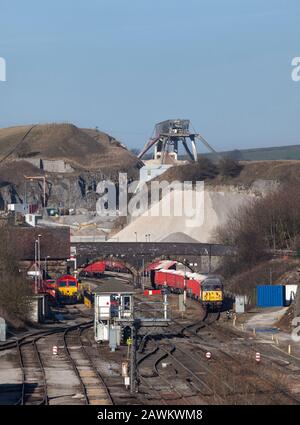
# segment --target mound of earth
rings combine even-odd
[[[182,232],[174,232],[159,241],[160,242],[180,243],[198,243],[199,241],[186,234]]]
[[[150,234],[152,242],[168,241],[169,235],[181,236],[198,242],[207,243],[214,242],[215,238],[215,228],[220,225],[225,223],[230,215],[242,205],[252,201],[255,195],[235,192],[222,192],[205,190],[198,200],[197,208],[195,208],[193,197],[180,190],[174,190],[162,197],[160,201],[151,205],[149,209],[137,217],[119,232],[113,236],[121,242],[134,242],[137,236],[139,241],[145,241],[145,234]],[[192,210],[194,213],[192,217]]]
[[[0,129],[0,162],[12,161],[18,159],[29,159],[36,158],[52,160],[62,160],[68,163],[75,168],[93,170],[97,170],[108,167],[121,169],[125,171],[129,168],[138,168],[140,163],[138,159],[122,145],[114,139],[105,133],[94,130],[84,129],[80,129],[71,124],[47,124],[45,125],[37,125],[23,126]]]

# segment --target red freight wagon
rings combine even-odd
[[[155,280],[154,282],[156,287],[163,285],[164,283],[164,273],[160,271],[156,271],[154,277],[155,275]]]
[[[182,273],[178,272],[177,273],[173,275],[175,292],[180,293],[182,293],[184,289],[184,286],[187,285],[187,278]]]
[[[160,270],[155,272],[155,285],[158,286],[169,286],[169,287],[174,289],[174,292],[180,292],[183,290],[184,284],[184,275],[177,272],[166,270]]]
[[[194,278],[193,274],[189,272],[184,273],[183,271],[169,270],[159,270],[155,272],[155,287],[168,286],[172,292],[177,293],[182,293],[185,288],[191,297],[198,299],[200,298],[201,286],[201,280]]]
[[[96,262],[91,264],[87,266],[83,269],[84,272],[89,273],[103,273],[105,270],[105,262],[103,261],[98,261]]]
[[[200,299],[201,289],[201,282],[198,280],[192,279],[188,279],[187,282],[187,289],[188,293],[190,293],[192,297],[196,299]]]
[[[170,288],[175,288],[176,286],[176,277],[178,276],[174,275],[176,274],[170,273],[168,271],[164,272],[161,272],[165,274],[165,281]]]
[[[47,294],[51,297],[49,298],[50,302],[55,303],[57,298],[57,290],[56,281],[53,279],[45,279],[40,282],[32,280],[32,291],[35,292],[36,290],[36,282],[37,284],[37,292],[40,294]]]
[[[55,279],[46,279],[44,282],[44,283],[46,287],[46,291],[51,297],[53,301],[56,300],[57,294],[57,287]]]
[[[184,283],[184,276],[183,276],[180,274],[169,271],[167,271],[165,272],[166,278],[167,279],[165,279],[168,286],[176,293],[181,292],[181,289],[179,288],[183,287]]]

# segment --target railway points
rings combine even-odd
[[[52,318],[38,325],[38,329],[32,329],[18,336],[10,336],[6,342],[0,343],[0,349],[8,363],[18,370],[16,382],[12,388],[1,388],[2,395],[9,404],[33,405],[86,404],[96,405],[143,404],[161,403],[165,405],[218,404],[242,404],[246,402],[272,404],[282,403],[299,404],[300,400],[287,383],[291,374],[285,361],[274,354],[271,344],[261,347],[260,339],[249,335],[247,329],[241,330],[223,306],[225,295],[223,283],[218,275],[196,273],[177,261],[158,260],[142,274],[143,287],[136,287],[132,272],[124,270],[118,261],[118,270],[105,270],[104,261],[98,261],[95,267],[89,266],[74,277],[68,273],[64,273],[57,279],[48,279],[41,282],[40,287],[54,301],[51,306]],[[105,297],[112,323],[107,328],[107,337],[96,338],[95,299],[100,293]],[[122,374],[122,364],[126,364],[126,374]],[[100,317],[102,326],[106,322]]]

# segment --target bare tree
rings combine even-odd
[[[221,159],[218,165],[219,170],[221,175],[225,177],[235,177],[239,175],[243,167],[242,165],[233,159],[226,157]]]
[[[9,322],[14,325],[18,326],[27,320],[31,305],[31,297],[32,293],[30,284],[26,281],[24,276],[19,270],[19,265],[17,249],[17,241],[12,240],[8,229],[2,227],[1,232],[0,259],[0,314]]]
[[[225,274],[232,275],[236,272],[246,270],[252,267],[256,264],[269,258],[274,249],[287,250],[295,250],[299,249],[300,231],[300,186],[287,186],[262,198],[256,200],[246,206],[242,207],[230,217],[226,224],[218,228],[216,232],[216,237],[219,242],[237,247],[237,255],[234,257],[226,258],[223,263]]]

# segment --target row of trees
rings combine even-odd
[[[272,250],[300,250],[300,186],[289,186],[283,187],[278,191],[270,193],[264,197],[257,199],[233,213],[226,224],[218,228],[216,232],[216,237],[218,242],[237,247],[237,256],[224,259],[223,266],[225,274],[230,275],[240,271],[248,269],[263,260],[269,258]]]

